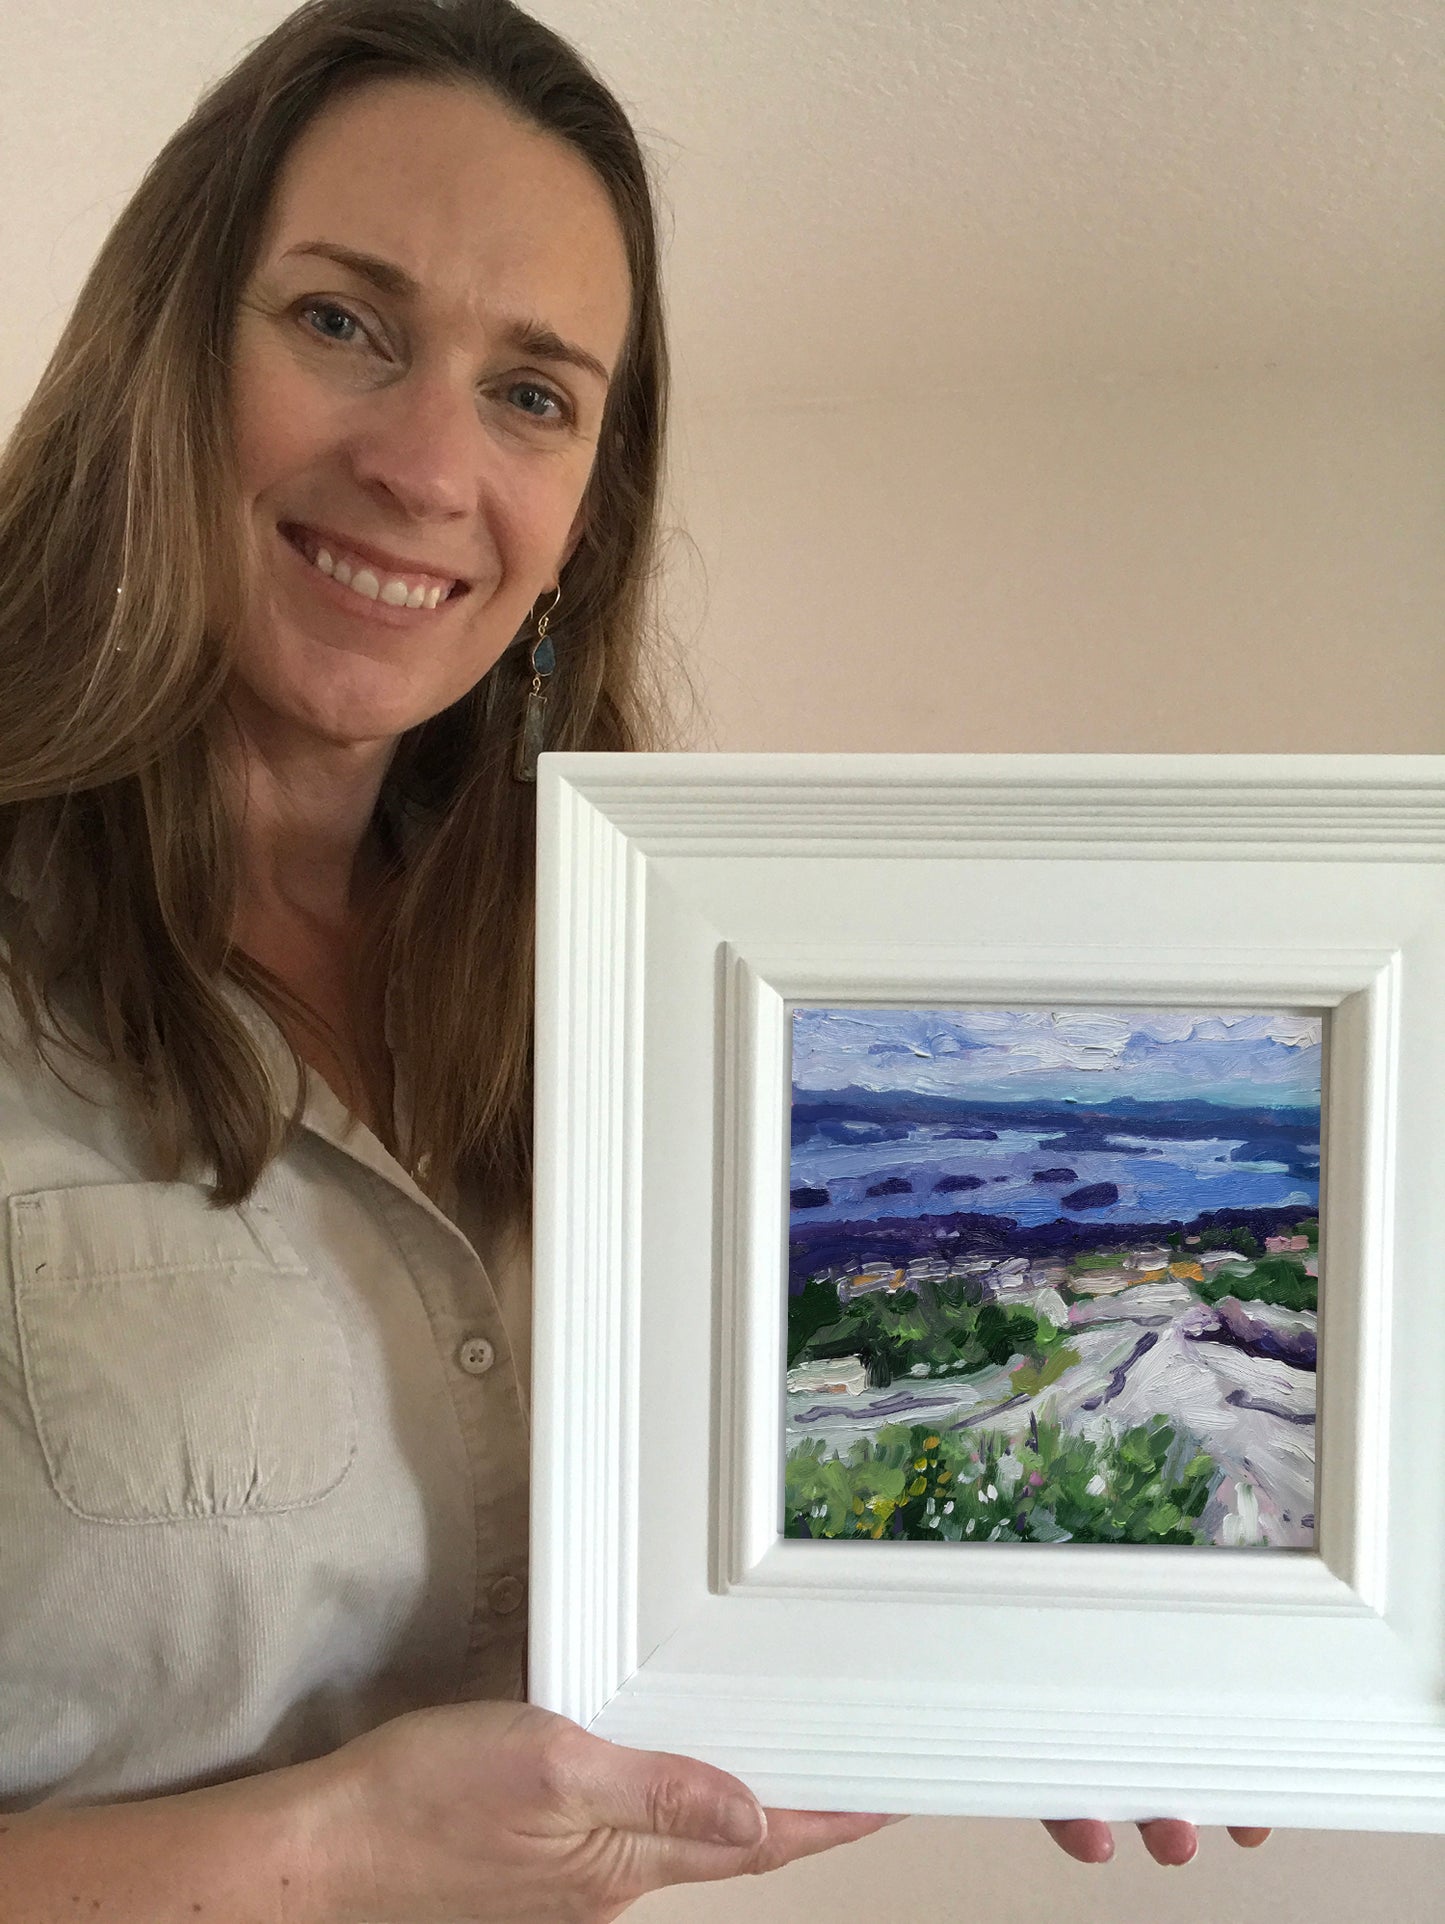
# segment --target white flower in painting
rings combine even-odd
[[[925,1362],[921,1362],[915,1364],[910,1367],[909,1374],[915,1377],[921,1377],[929,1375],[929,1365]]]
[[[947,1515],[952,1513],[954,1508],[954,1501],[950,1498],[943,1506],[943,1514]]]
[[[985,1500],[991,1502],[996,1501],[998,1496],[998,1492],[997,1488],[994,1484],[990,1483],[985,1489],[983,1493]]]
[[[1105,1495],[1106,1490],[1106,1483],[1102,1474],[1096,1474],[1085,1486],[1086,1493],[1096,1497]]]

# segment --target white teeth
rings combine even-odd
[[[353,571],[352,564],[344,558],[334,558],[325,547],[318,547],[313,562],[320,571],[369,599],[381,601],[389,605],[414,609],[424,607],[435,609],[449,590],[441,585],[426,588],[420,585],[410,589],[401,579],[390,579],[382,583],[374,571],[363,566]]]

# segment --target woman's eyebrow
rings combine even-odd
[[[413,303],[422,294],[422,287],[405,269],[382,258],[335,243],[317,240],[300,243],[288,249],[282,258],[305,254],[326,258],[358,275],[391,297]],[[573,365],[594,375],[607,389],[612,377],[603,363],[581,346],[567,341],[546,325],[537,321],[521,320],[511,322],[503,333],[507,343],[526,355]]]

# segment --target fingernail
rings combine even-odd
[[[714,1837],[715,1841],[738,1846],[751,1846],[761,1843],[766,1834],[766,1820],[762,1809],[757,1803],[738,1797],[722,1805],[718,1811]]]
[[[895,1825],[907,1820],[908,1814],[891,1814],[884,1816],[883,1821],[884,1825]]]

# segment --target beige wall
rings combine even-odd
[[[675,547],[673,609],[706,715],[694,738],[721,750],[1408,752],[1445,751],[1445,381],[1437,366],[1372,372],[1227,374],[1004,386],[934,401],[922,373],[901,376],[898,396],[832,410],[708,413],[681,403],[674,461],[676,513],[695,545]],[[1196,1861],[1181,1870],[1154,1866],[1133,1829],[1119,1828],[1114,1864],[1087,1868],[1066,1860],[1036,1824],[920,1819],[761,1880],[658,1892],[631,1911],[640,1924],[963,1924],[1434,1924],[1445,1912],[1445,1838],[1282,1831],[1253,1853],[1206,1829]]]
[[[923,373],[900,376],[898,396],[838,408],[717,414],[680,405],[674,459],[677,514],[696,546],[675,553],[676,611],[718,749],[866,751],[1438,752],[1445,748],[1445,366],[1390,371],[1232,374],[1005,385],[935,401]]]
[[[1083,1866],[1063,1857],[1038,1825],[917,1818],[863,1841],[759,1879],[676,1888],[647,1897],[626,1913],[628,1924],[1438,1924],[1444,1910],[1445,1845],[1440,1839],[1362,1834],[1278,1833],[1257,1850],[1241,1850],[1221,1831],[1205,1830],[1196,1859],[1183,1868],[1163,1868],[1150,1861],[1135,1831],[1116,1831],[1116,1860],[1105,1866]]]

